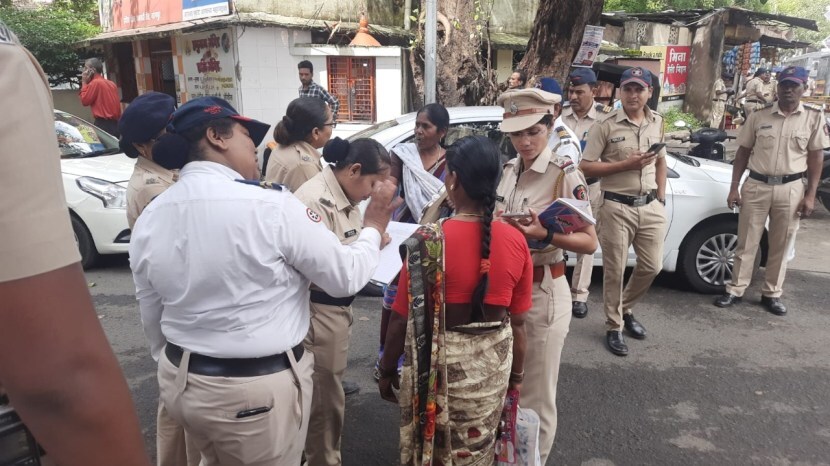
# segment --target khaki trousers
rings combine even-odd
[[[778,297],[782,295],[788,257],[794,245],[794,238],[799,226],[799,218],[796,213],[797,206],[804,196],[805,185],[801,180],[779,185],[768,185],[748,178],[741,189],[741,207],[739,217],[737,249],[733,269],[732,282],[726,286],[727,293],[742,297],[751,281],[756,256],[767,218],[769,218],[768,247],[768,256],[765,269],[765,280],[762,289],[762,296]]]
[[[572,301],[587,302],[592,276],[594,264],[594,254],[577,254],[577,260],[572,277],[571,292]],[[602,198],[602,193],[599,181],[588,186],[589,196],[591,204],[592,214],[597,217]],[[599,223],[596,226],[597,233],[599,230]]]
[[[722,122],[724,116],[725,110],[725,101],[717,101],[713,102],[712,113],[711,111],[710,127],[717,129],[719,128]]]
[[[608,331],[623,329],[623,315],[632,313],[633,306],[646,294],[654,279],[662,268],[663,258],[663,246],[666,229],[665,207],[656,200],[645,206],[635,207],[604,199],[599,211],[602,227],[599,233],[599,242],[602,250],[603,264],[603,297]],[[624,274],[628,257],[628,251],[632,244],[637,258],[633,273],[623,289]]]
[[[522,407],[533,409],[540,417],[540,432],[539,445],[543,464],[545,463],[553,447],[557,424],[556,396],[561,354],[569,328],[572,315],[568,283],[564,276],[552,280],[549,268],[545,267],[542,283],[533,283],[532,307],[526,316],[527,348],[525,359],[525,374],[519,403]]]
[[[288,351],[291,369],[263,376],[230,378],[197,375],[186,372],[191,352],[185,352],[179,368],[175,367],[164,354],[160,357],[158,375],[161,399],[170,416],[184,427],[186,433],[202,455],[202,466],[294,466],[299,465],[308,427],[312,388],[313,355],[306,353],[299,361],[295,361],[293,353]],[[271,407],[270,411],[250,417],[236,418],[238,412],[259,407]]]
[[[159,402],[157,418],[157,434],[156,439],[157,461],[157,466],[199,466],[201,458],[200,452],[196,446],[185,432],[184,428],[172,418],[165,408],[163,403],[160,398]]]
[[[309,430],[305,445],[306,460],[309,466],[338,465],[342,464],[340,450],[342,429],[344,421],[345,397],[341,383],[347,364],[349,343],[353,318],[351,306],[347,307],[318,304],[311,302],[310,306],[311,314],[311,324],[304,343],[306,349],[314,354],[313,389]]]

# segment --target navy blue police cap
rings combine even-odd
[[[157,137],[170,121],[172,115],[176,109],[176,102],[174,98],[164,93],[150,91],[135,98],[124,111],[118,123],[118,128],[120,135],[119,146],[126,155],[132,158],[136,158],[140,155],[133,145],[135,143],[145,143]]]
[[[553,94],[562,95],[562,89],[560,85],[557,80],[553,78],[546,77],[540,79],[540,84],[539,88],[542,90]]]
[[[622,87],[629,83],[635,83],[647,88],[651,86],[652,82],[652,76],[650,71],[644,68],[638,67],[634,67],[625,70],[621,76],[620,87]]]
[[[778,75],[779,82],[783,82],[787,81],[794,82],[798,84],[806,84],[808,80],[809,74],[805,68],[797,66],[790,66],[781,71]]]
[[[595,84],[597,81],[597,76],[591,68],[584,68],[580,67],[573,70],[568,77],[570,86],[577,86],[587,84]]]
[[[252,140],[258,146],[266,136],[270,128],[268,124],[240,115],[228,101],[217,97],[207,96],[191,100],[181,106],[173,115],[172,120],[168,127],[168,131],[181,134],[198,127],[211,120],[226,118],[232,119],[247,129]]]

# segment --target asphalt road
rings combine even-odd
[[[822,209],[802,224],[798,237],[796,258],[790,265],[784,296],[791,312],[784,318],[773,316],[758,306],[761,275],[757,275],[743,304],[727,311],[711,306],[712,297],[687,292],[672,274],[662,274],[635,313],[649,331],[646,341],[628,340],[631,353],[626,359],[613,356],[603,346],[604,330],[601,306],[601,269],[595,269],[589,313],[586,319],[572,321],[562,360],[558,399],[559,425],[554,452],[548,464],[580,465],[830,465],[830,349],[828,301],[830,284],[830,215]],[[370,371],[377,352],[380,299],[361,297],[355,301],[355,317],[347,378],[360,384],[361,392],[348,398],[342,450],[345,465],[394,465],[397,460],[397,407],[379,399]],[[126,258],[115,257],[102,267],[86,273],[98,313],[127,378],[140,416],[148,451],[154,457],[157,392],[155,366],[145,347]]]

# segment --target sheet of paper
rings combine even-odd
[[[391,238],[391,242],[380,252],[380,262],[371,280],[387,284],[393,279],[400,270],[403,264],[399,252],[399,246],[421,225],[397,222],[390,222],[386,230]]]

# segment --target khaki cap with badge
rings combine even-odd
[[[555,105],[561,103],[561,96],[544,91],[540,89],[532,88],[528,89],[510,90],[500,95],[496,103],[504,108],[503,120],[500,126],[501,131],[507,133],[524,130],[538,123],[547,115],[553,116],[555,111]]]

